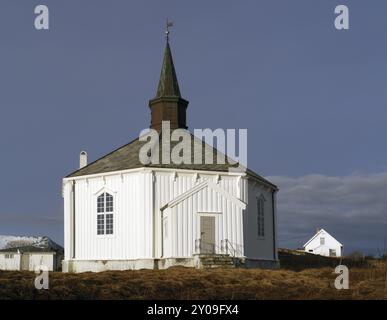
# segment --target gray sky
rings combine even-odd
[[[387,109],[387,39],[386,0],[363,1],[258,0],[244,1],[159,1],[89,0],[45,1],[1,0],[0,5],[0,116],[1,183],[0,234],[44,234],[63,244],[63,212],[60,192],[61,178],[77,167],[79,150],[86,149],[93,160],[130,141],[150,123],[148,100],[155,95],[164,47],[163,27],[167,16],[175,22],[171,37],[171,45],[182,95],[189,100],[188,122],[189,128],[247,128],[249,136],[249,167],[279,184],[279,235],[281,246],[298,247],[308,240],[316,227],[322,227],[343,242],[348,252],[357,249],[372,253],[383,247],[383,240],[387,235],[387,150],[385,146]],[[337,31],[334,27],[334,7],[339,4],[348,4],[350,11],[350,31]],[[50,8],[50,31],[34,30],[34,6],[43,3]]]

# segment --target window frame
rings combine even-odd
[[[116,207],[117,200],[116,193],[106,189],[104,189],[96,194],[95,203],[96,206],[95,211],[95,233],[98,238],[104,238],[115,237],[115,219]],[[101,202],[101,196],[103,200]],[[108,233],[106,232],[111,231]]]
[[[266,231],[265,224],[265,204],[266,200],[262,193],[260,196],[256,198],[257,214],[257,218],[256,216],[257,222],[257,238],[261,240],[266,238],[265,237],[265,229]]]

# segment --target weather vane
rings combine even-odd
[[[167,18],[166,23],[166,32],[165,30],[166,38],[167,42],[169,42],[169,32],[170,34],[169,28],[172,27],[173,27],[173,22],[168,20]]]

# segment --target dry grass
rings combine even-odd
[[[307,269],[299,272],[287,270],[227,269],[219,269],[201,270],[185,268],[173,268],[166,270],[116,271],[98,273],[66,274],[55,272],[50,274],[50,290],[34,290],[34,282],[35,274],[31,272],[0,272],[0,299],[387,299],[387,265],[379,264],[373,268],[356,268],[350,269],[350,290],[338,290],[334,289],[334,280],[336,276],[331,268]]]

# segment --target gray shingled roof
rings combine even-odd
[[[140,141],[138,138],[127,144],[102,157],[86,166],[68,175],[66,178],[76,177],[88,175],[139,168],[145,167],[154,168],[184,169],[189,170],[215,171],[226,172],[231,168],[236,166],[235,164],[231,164],[226,158],[226,163],[217,163],[217,154],[218,150],[202,142],[202,164],[194,164],[193,157],[194,144],[200,144],[200,140],[191,135],[192,142],[191,147],[191,164],[175,164],[171,162],[170,164],[153,164],[145,165],[140,162],[139,158],[140,148],[147,142]],[[274,184],[260,176],[251,170],[247,168],[246,173],[251,176],[272,187],[277,188]],[[213,164],[205,164],[205,156],[213,149]],[[160,163],[162,158],[162,148],[160,140],[159,154]],[[171,142],[171,151],[175,145],[179,142]]]
[[[5,253],[11,252],[11,253],[15,252],[15,253],[19,251],[19,252],[23,253],[32,252],[30,253],[41,252],[54,252],[56,251],[50,248],[45,248],[33,246],[23,246],[21,247],[15,247],[3,249],[0,250],[0,252]]]

